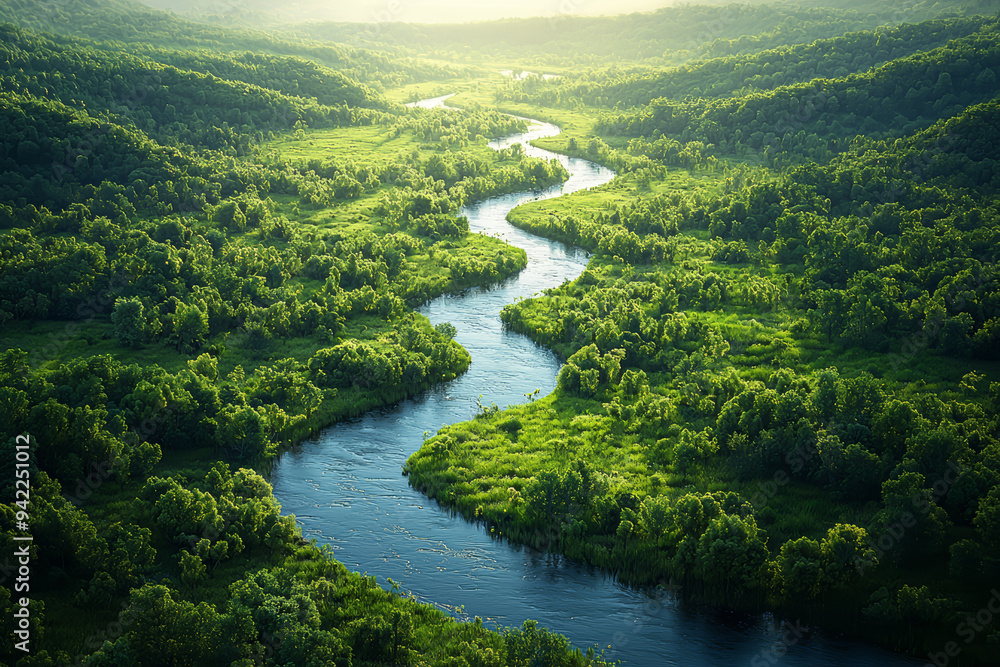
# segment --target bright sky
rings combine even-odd
[[[651,10],[674,3],[670,0],[515,0],[475,2],[455,0],[334,0],[321,3],[299,3],[300,9],[323,7],[335,20],[346,20],[366,23],[371,22],[396,21],[429,23],[434,22],[461,22],[504,18],[582,14],[586,15],[615,14]]]

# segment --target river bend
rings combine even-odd
[[[497,149],[521,142],[530,156],[560,159],[571,175],[566,183],[543,190],[495,197],[463,208],[473,232],[499,236],[528,252],[528,268],[498,286],[471,289],[438,298],[418,310],[435,323],[449,321],[458,329],[456,339],[470,352],[473,361],[467,374],[408,400],[332,426],[283,454],[274,466],[270,480],[284,512],[295,514],[305,536],[331,546],[335,557],[352,570],[376,575],[378,583],[388,589],[387,577],[399,583],[401,589],[466,619],[478,615],[491,625],[518,626],[528,617],[568,637],[580,648],[597,645],[608,659],[639,666],[684,665],[780,665],[808,667],[843,665],[881,667],[922,664],[890,652],[812,632],[800,638],[781,617],[740,615],[687,605],[668,592],[624,587],[595,568],[491,538],[481,525],[468,522],[412,489],[400,472],[405,460],[421,446],[423,434],[474,417],[477,396],[501,406],[524,402],[524,394],[540,388],[542,395],[552,392],[560,363],[556,356],[524,336],[504,330],[498,314],[504,305],[578,277],[588,262],[588,252],[517,229],[505,221],[509,210],[531,200],[557,197],[609,182],[615,174],[601,165],[532,147],[527,142],[560,133],[553,124],[531,121],[528,131],[489,144]],[[441,106],[447,96],[417,103],[421,107]]]

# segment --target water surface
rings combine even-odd
[[[275,494],[286,513],[295,514],[306,537],[332,546],[335,557],[351,569],[373,575],[386,589],[390,578],[418,598],[467,619],[477,615],[495,626],[519,626],[526,618],[566,635],[579,647],[598,645],[607,657],[631,665],[699,665],[878,666],[917,665],[921,663],[867,645],[839,640],[814,629],[805,634],[793,621],[768,615],[735,615],[715,609],[693,608],[665,590],[626,588],[594,568],[550,554],[492,539],[479,524],[470,523],[410,488],[400,471],[407,458],[420,447],[424,432],[433,433],[443,425],[470,419],[476,413],[476,398],[502,406],[524,402],[524,394],[540,388],[542,396],[553,390],[560,363],[553,353],[502,327],[498,314],[504,305],[579,276],[588,261],[587,252],[516,229],[504,220],[511,208],[532,200],[560,196],[609,182],[614,172],[592,162],[559,155],[526,145],[530,140],[559,134],[556,125],[532,121],[528,132],[490,143],[495,149],[522,142],[530,156],[559,159],[572,175],[566,183],[545,190],[496,197],[464,208],[472,231],[498,236],[528,252],[528,268],[500,285],[441,297],[418,309],[434,322],[450,322],[458,329],[456,338],[471,354],[472,364],[467,374],[417,397],[333,426],[282,455],[270,475]],[[442,106],[446,96],[416,103],[422,107]]]

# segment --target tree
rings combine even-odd
[[[206,577],[206,567],[201,557],[186,550],[181,550],[179,560],[179,565],[181,573],[181,579],[186,585],[193,586]]]
[[[803,537],[796,540],[790,540],[783,544],[775,561],[774,585],[786,600],[807,599],[812,598],[819,594],[824,578],[821,545],[814,540]]]
[[[685,477],[695,463],[702,461],[718,451],[718,447],[715,439],[710,430],[698,432],[685,429],[680,432],[679,441],[674,450],[674,460],[676,469]]]
[[[569,647],[567,639],[544,628],[538,628],[536,620],[525,620],[520,628],[509,628],[504,631],[503,637],[507,664],[522,666],[534,665],[545,666],[559,664],[560,656],[565,655]]]
[[[558,378],[559,388],[583,397],[596,397],[611,383],[617,380],[625,354],[624,350],[614,349],[602,355],[596,345],[592,344],[582,348],[572,355],[560,372]]]
[[[884,507],[876,515],[872,531],[873,541],[886,555],[887,559],[905,564],[919,557],[935,553],[940,547],[950,523],[944,510],[936,504],[932,491],[927,488],[924,476],[916,472],[906,472],[893,479],[887,480],[882,485],[882,498]]]
[[[199,534],[211,528],[218,528],[222,522],[215,499],[211,494],[197,489],[192,490],[185,488],[172,478],[164,480],[154,477],[149,480],[144,488],[144,494],[156,498],[153,505],[152,513],[157,522],[172,536]]]
[[[276,664],[294,665],[348,667],[352,664],[352,651],[336,632],[312,629],[300,625],[289,628],[281,633],[275,656]],[[396,621],[391,642],[388,646],[392,664],[404,665],[409,663],[408,651],[404,645],[410,641],[409,635],[405,635],[400,627],[400,621]],[[402,618],[401,612],[395,609],[394,614]],[[410,616],[406,615],[405,619],[409,622]]]
[[[106,640],[96,652],[87,657],[87,663],[88,667],[118,667],[134,663],[135,658],[131,648],[126,640],[120,638],[114,642]]]
[[[133,348],[140,347],[148,338],[150,331],[147,314],[141,301],[137,298],[118,298],[115,303],[112,314],[112,319],[114,334],[119,343],[124,346]]]
[[[558,472],[550,471],[544,471],[539,474],[535,483],[530,486],[526,494],[529,510],[536,522],[551,524],[561,521],[567,510],[562,481]]]
[[[267,442],[265,434],[266,426],[262,417],[256,410],[247,406],[228,406],[220,412],[216,419],[218,426],[218,445],[230,454],[233,458],[241,460],[252,459],[261,455],[267,450]]]
[[[127,609],[120,614],[120,621],[127,630],[125,636],[135,664],[139,663],[153,667],[168,667],[174,665],[218,664],[218,656],[224,645],[222,634],[222,617],[214,607],[205,602],[198,604],[186,601],[175,601],[169,588],[161,585],[147,585],[132,592]]]
[[[856,443],[845,446],[837,435],[822,433],[817,441],[817,449],[831,485],[841,497],[859,499],[877,496],[881,480],[882,464],[879,458]]]
[[[980,500],[978,511],[973,522],[979,536],[984,544],[995,554],[1000,553],[1000,486],[995,486],[986,497]]]
[[[729,596],[738,595],[759,585],[762,572],[768,557],[767,547],[753,517],[744,517],[722,514],[710,522],[704,533],[698,540],[694,570],[696,577],[711,589]]]
[[[211,382],[215,382],[218,378],[218,360],[207,354],[201,354],[196,359],[188,361],[188,366],[192,371],[201,375]]]
[[[207,313],[196,305],[179,303],[176,312],[172,315],[174,337],[176,341],[178,349],[182,351],[193,352],[198,350],[205,341],[209,333],[209,319]]]
[[[446,322],[442,322],[434,326],[435,331],[448,339],[453,339],[457,333],[457,329],[450,323]]]
[[[837,410],[838,394],[842,389],[842,384],[840,380],[838,371],[834,368],[822,370],[818,375],[815,388],[810,396],[811,409],[817,418],[821,420],[831,420],[835,415]]]
[[[821,328],[826,335],[828,341],[833,341],[835,335],[841,335],[848,320],[847,303],[844,292],[840,290],[829,289],[819,292],[817,311],[812,311],[816,316]]]
[[[872,298],[862,296],[850,306],[847,314],[845,334],[868,348],[879,348],[884,341],[884,332],[888,319],[883,311]]]
[[[823,570],[823,585],[833,588],[850,584],[860,578],[867,567],[876,565],[875,553],[868,545],[868,535],[862,528],[849,524],[837,524],[828,530],[826,536],[821,540],[820,548]]]
[[[84,571],[93,571],[107,560],[108,546],[86,513],[75,507],[62,495],[59,483],[54,481],[43,471],[39,470],[32,479],[31,498],[32,507],[31,520],[32,533],[40,546],[40,556],[42,560],[70,571],[79,568]]]
[[[162,458],[162,453],[160,445],[156,442],[142,441],[133,448],[128,459],[128,465],[127,476],[132,479],[136,479],[143,480],[150,474]]]
[[[152,532],[147,528],[128,523],[116,522],[107,529],[107,540],[109,548],[108,569],[120,587],[138,586],[142,581],[142,576],[151,571],[155,563],[157,552],[151,545]]]
[[[235,201],[229,200],[219,205],[213,212],[213,220],[222,224],[228,230],[236,232],[241,232],[245,230],[247,223],[247,218],[239,206]]]
[[[978,75],[975,81],[976,88],[980,90],[991,90],[996,84],[997,79],[996,75],[992,69],[986,68]]]
[[[922,420],[920,415],[911,404],[894,398],[888,401],[874,419],[872,426],[873,444],[878,454],[887,453],[895,460],[899,460],[905,452],[907,439],[919,430]]]

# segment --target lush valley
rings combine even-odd
[[[137,50],[7,26],[3,30],[3,98],[2,315],[5,496],[4,549],[13,554],[15,522],[26,509],[13,503],[16,436],[27,434],[32,442],[30,510],[35,576],[31,590],[32,657],[18,664],[68,664],[93,653],[86,664],[332,664],[487,656],[509,659],[536,643],[572,661],[562,639],[527,626],[501,635],[447,616],[377,587],[302,540],[253,466],[321,426],[461,374],[470,361],[447,326],[433,327],[410,307],[446,291],[501,279],[524,267],[524,252],[491,238],[472,235],[454,211],[470,199],[558,182],[566,176],[561,166],[485,148],[485,138],[508,133],[522,124],[487,108],[456,114],[404,109],[336,70],[296,57],[171,50],[147,44]],[[9,618],[18,600],[8,575],[2,604]],[[16,659],[12,636],[5,634],[4,653]]]
[[[283,449],[334,423],[445,384],[475,364],[448,322],[433,324],[414,309],[438,296],[501,282],[531,267],[524,250],[471,229],[460,208],[495,195],[542,189],[567,180],[564,165],[487,143],[525,128],[520,116],[555,122],[563,131],[538,145],[612,167],[619,175],[607,185],[521,206],[508,216],[514,226],[594,253],[581,277],[502,309],[502,321],[565,359],[554,393],[502,408],[484,394],[476,418],[431,432],[403,469],[413,487],[505,539],[602,567],[624,583],[675,588],[688,600],[745,611],[775,610],[909,654],[933,655],[960,641],[961,664],[990,664],[997,656],[1000,629],[976,618],[1000,583],[1000,181],[999,31],[983,6],[916,2],[905,11],[862,2],[677,7],[619,17],[512,20],[463,26],[314,24],[257,29],[191,21],[124,2],[0,0],[0,31],[0,375],[3,559],[19,552],[22,520],[31,525],[30,656],[4,634],[5,663],[13,665],[587,665],[602,658],[529,621],[509,629],[462,621],[340,564],[328,547],[307,540],[273,495],[266,471]],[[8,619],[20,608],[15,561],[6,560],[0,606]],[[447,94],[454,109],[412,109],[401,102]],[[560,73],[558,77],[504,77],[502,68]]]

